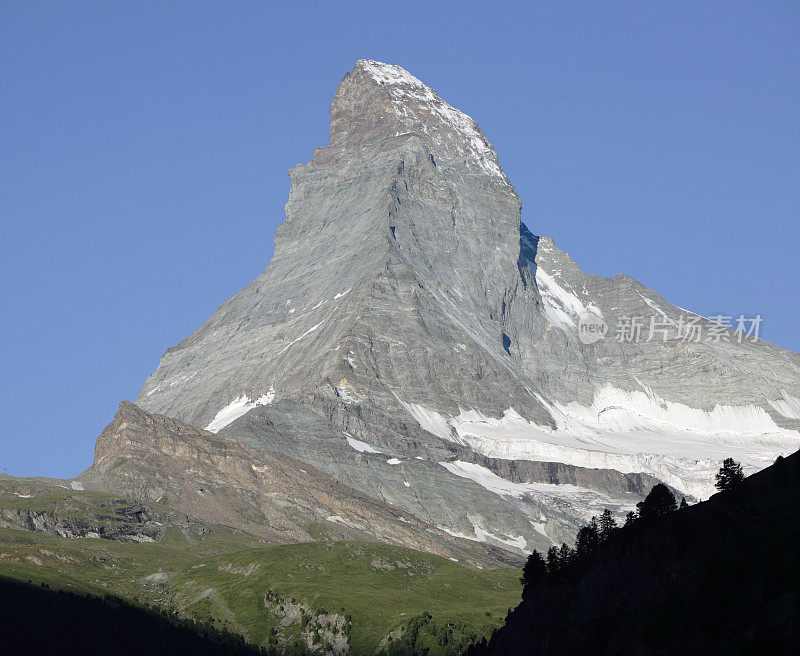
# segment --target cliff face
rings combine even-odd
[[[476,123],[402,68],[364,60],[345,76],[331,104],[331,143],[292,171],[286,218],[276,233],[274,257],[260,276],[222,306],[202,327],[166,353],[138,396],[139,407],[264,448],[287,452],[271,432],[259,436],[256,418],[244,424],[246,413],[265,414],[285,427],[293,416],[304,428],[292,433],[303,462],[326,472],[374,499],[388,498],[423,521],[471,539],[519,552],[568,540],[577,526],[607,506],[620,515],[631,508],[652,481],[661,480],[691,499],[706,498],[713,492],[713,474],[724,457],[735,457],[751,472],[800,447],[800,357],[765,342],[754,343],[673,305],[631,278],[586,276],[567,254],[520,223],[520,199],[499,165],[496,152]],[[368,469],[310,447],[321,440],[330,445],[335,433],[343,450],[355,439],[387,457]],[[588,315],[608,325],[608,335],[592,343],[579,332]],[[552,478],[541,463],[556,463],[569,472],[582,472],[577,485],[564,485],[573,474]],[[615,328],[635,319],[639,334],[616,340]],[[609,472],[641,481],[630,486],[609,485]],[[325,421],[299,418],[298,404]],[[686,338],[689,322],[697,333],[717,339]],[[528,473],[508,480],[509,471]],[[466,508],[459,498],[476,500]]]
[[[551,582],[526,586],[522,602],[486,647],[473,650],[470,656],[519,656],[570,654],[791,654],[800,648],[800,556],[796,546],[800,535],[800,452],[747,479],[739,494],[721,493],[708,501],[676,512],[658,523],[625,528],[603,545],[587,566],[576,568]]]

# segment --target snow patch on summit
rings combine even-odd
[[[388,90],[398,116],[405,118],[408,114],[408,100],[414,101],[421,110],[437,117],[460,136],[467,152],[462,149],[460,145],[448,139],[447,147],[454,147],[463,155],[470,155],[485,172],[508,184],[505,176],[497,161],[497,155],[474,120],[466,114],[448,104],[433,90],[400,66],[383,63],[371,60],[361,60],[357,62],[380,84]]]
[[[574,515],[583,518],[586,522],[592,515],[597,515],[607,508],[621,517],[628,511],[634,509],[633,504],[625,504],[601,492],[570,484],[534,483],[515,483],[499,476],[484,466],[459,460],[438,463],[454,475],[471,480],[488,490],[506,499],[520,499],[530,496],[544,507],[559,508],[569,508]],[[546,521],[530,522],[536,531],[550,539],[545,530]]]
[[[334,296],[334,300],[337,300],[343,297],[350,292],[352,288],[349,288],[343,292],[339,293],[338,293]]]
[[[452,429],[447,419],[436,411],[429,410],[418,404],[404,402],[392,391],[393,395],[406,411],[410,413],[423,429],[447,441],[455,441]]]
[[[510,496],[520,498],[532,490],[531,485],[511,482],[497,475],[487,468],[478,464],[458,460],[450,462],[443,461],[438,464],[457,476],[469,479],[474,481],[483,487],[501,496]]]
[[[594,400],[590,406],[583,406],[575,402],[555,405],[567,416],[590,428],[615,432],[636,432],[641,431],[657,433],[686,432],[712,437],[729,437],[773,435],[782,437],[792,435],[800,438],[800,434],[780,428],[763,408],[753,405],[732,406],[728,405],[716,405],[712,410],[708,411],[665,400],[648,389],[628,391],[616,388],[609,384],[596,392]]]

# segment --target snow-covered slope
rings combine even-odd
[[[457,416],[447,417],[421,406],[408,406],[409,411],[426,430],[470,448],[485,456],[513,460],[556,461],[583,467],[611,469],[626,473],[647,472],[696,499],[707,498],[714,493],[714,474],[725,457],[733,457],[742,462],[748,471],[755,471],[773,463],[777,453],[791,452],[800,446],[799,432],[779,427],[765,410],[755,405],[737,406],[719,405],[708,411],[666,401],[650,393],[639,391],[629,392],[608,386],[598,391],[591,406],[583,406],[575,402],[550,406],[557,425],[555,429],[528,421],[511,407],[499,417],[487,417],[477,410],[462,410]]]

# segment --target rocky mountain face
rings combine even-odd
[[[390,515],[396,511],[415,526],[518,553],[572,539],[576,527],[606,507],[622,515],[659,479],[690,499],[707,498],[713,490],[713,474],[724,457],[735,457],[751,472],[800,447],[800,356],[762,341],[755,342],[673,305],[626,275],[611,279],[584,274],[565,252],[521,223],[521,201],[500,167],[494,149],[476,123],[399,66],[360,60],[341,82],[331,105],[330,145],[316,150],[310,163],[293,168],[285,220],[277,230],[274,256],[259,277],[221,307],[202,327],[167,352],[138,395],[137,406],[189,426],[216,433],[227,455],[213,466],[223,505],[267,494],[252,463],[281,471],[280,485],[307,497],[315,489],[301,469],[343,491],[333,504],[381,518],[386,528],[370,532],[383,541],[410,527]],[[125,493],[154,494],[167,474],[133,459]],[[194,481],[172,491],[199,513],[206,505]],[[95,462],[97,485],[117,485],[107,461]],[[588,325],[609,327],[599,339],[581,332]],[[293,540],[302,537],[296,521],[280,529]],[[211,434],[196,432],[194,442],[214,443]],[[261,515],[245,522],[252,531],[263,522]],[[310,520],[316,499],[300,510]],[[200,449],[191,461],[199,465],[207,457]],[[231,471],[233,454],[242,461]]]

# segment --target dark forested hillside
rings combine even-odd
[[[628,654],[666,655],[683,654],[800,654],[799,602],[800,580],[800,451],[743,481],[736,490],[723,491],[704,503],[670,512],[667,516],[638,520],[614,532],[587,557],[576,559],[549,575],[542,563],[538,577],[534,566],[529,574],[534,580],[525,587],[522,601],[488,643],[472,649],[469,656]]]
[[[11,656],[47,656],[55,654],[62,656],[141,656],[145,654],[224,656],[258,656],[269,652],[246,644],[239,636],[188,620],[168,617],[164,614],[128,604],[117,598],[80,595],[0,578],[0,654]]]

